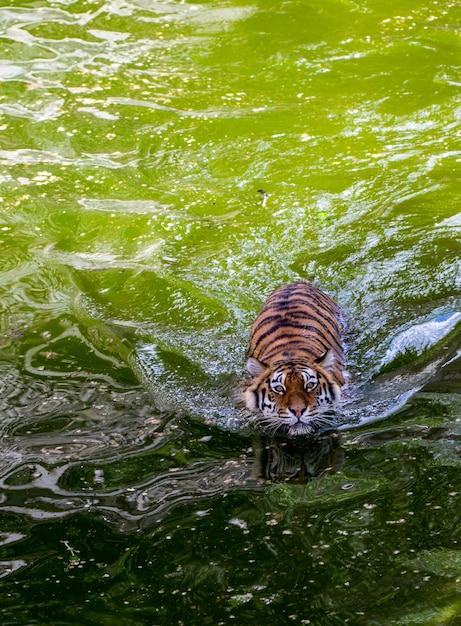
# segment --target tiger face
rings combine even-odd
[[[253,357],[248,358],[247,368],[253,379],[244,394],[245,403],[250,410],[259,413],[251,419],[255,424],[262,427],[267,434],[300,435],[311,434],[332,426],[331,421],[323,414],[340,400],[340,388],[329,370],[334,359],[330,350],[314,363],[301,361],[281,362],[266,366]]]

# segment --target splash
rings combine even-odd
[[[424,323],[414,325],[398,334],[392,342],[380,364],[381,368],[388,366],[398,358],[406,353],[419,356],[432,347],[444,339],[457,325],[461,320],[461,312],[454,312],[443,315]]]

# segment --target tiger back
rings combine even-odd
[[[244,393],[245,404],[255,414],[251,419],[269,434],[299,435],[310,434],[332,427],[331,418],[325,415],[340,399],[345,380],[345,359],[342,339],[343,327],[340,308],[331,297],[308,283],[296,282],[279,288],[268,297],[252,326],[248,353],[247,368],[252,378]]]

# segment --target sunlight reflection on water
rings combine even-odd
[[[440,554],[451,545],[450,566],[455,571],[459,521],[459,340],[461,312],[459,237],[459,96],[456,75],[459,47],[453,1],[424,1],[409,8],[402,3],[294,2],[277,3],[136,1],[40,2],[0,7],[3,55],[0,65],[0,244],[2,248],[0,290],[1,529],[2,618],[12,623],[106,623],[111,615],[127,624],[274,622],[418,621],[429,606],[433,623],[441,623],[437,605],[456,606],[456,577],[439,566]],[[245,412],[234,398],[242,376],[250,326],[263,300],[278,284],[300,279],[312,280],[333,295],[349,316],[350,385],[338,414],[340,437],[320,443],[267,441],[247,427]]]

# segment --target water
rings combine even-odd
[[[0,587],[2,624],[122,624],[127,626],[175,624],[458,624],[461,617],[459,594],[460,460],[460,223],[460,9],[457,1],[311,1],[147,2],[143,0],[9,1],[0,6],[0,243],[0,402],[1,420]],[[251,433],[232,394],[242,376],[250,326],[263,300],[278,284],[299,279],[313,280],[336,298],[348,315],[351,383],[341,414],[340,435],[297,445],[262,440]]]

